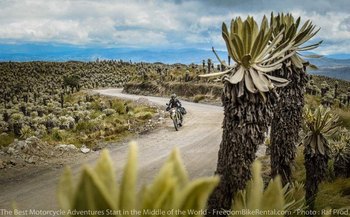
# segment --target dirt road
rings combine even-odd
[[[167,120],[165,126],[149,134],[132,137],[139,145],[138,163],[139,165],[139,178],[140,184],[147,182],[155,175],[173,148],[177,147],[180,149],[183,160],[191,178],[213,175],[215,169],[222,130],[221,125],[223,117],[223,111],[222,107],[188,102],[183,102],[184,107],[187,109],[188,113],[185,118],[184,125],[180,130],[176,132],[172,124],[171,120]],[[2,209],[10,210],[12,201],[16,201],[18,208],[22,210],[35,209],[48,210],[57,209],[56,192],[57,184],[63,167],[58,168],[47,168],[36,172],[22,175],[10,182],[0,184],[0,217]],[[128,141],[120,144],[113,144],[108,147],[115,165],[118,176],[120,174],[125,162],[128,148]],[[107,89],[94,91],[104,95],[113,96],[129,99],[147,98],[151,102],[164,105],[169,100],[165,98],[121,94],[121,89]],[[74,162],[69,163],[76,175],[82,163],[94,164],[99,154],[98,151],[87,155],[84,159],[79,159]]]

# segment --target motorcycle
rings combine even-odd
[[[170,113],[170,116],[173,121],[174,126],[176,131],[178,131],[179,127],[183,126],[182,125],[182,116],[181,112],[177,107],[173,108],[172,108],[167,107],[167,111],[171,112]],[[167,104],[166,104],[167,106],[169,105]]]

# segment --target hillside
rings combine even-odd
[[[311,62],[319,68],[318,70],[310,70],[309,73],[312,74],[325,76],[329,77],[334,78],[350,81],[350,59],[334,59],[323,57],[324,58],[316,59],[310,59],[309,61]]]
[[[201,64],[203,60],[212,59],[215,64],[219,64],[210,48],[206,49],[191,48],[163,49],[140,49],[123,47],[115,48],[94,48],[74,47],[66,45],[27,44],[15,45],[0,44],[0,61],[16,61],[20,62],[37,60],[42,61],[58,61],[63,62],[71,60],[77,60],[86,62],[98,60],[121,60],[129,62],[150,62],[148,63],[160,62],[168,64],[180,63],[187,64]],[[350,59],[334,59],[327,56],[319,59],[310,59],[309,61],[318,66],[319,70],[311,71],[310,69],[310,74],[321,75],[350,81]],[[216,50],[223,60],[227,59],[227,51]]]

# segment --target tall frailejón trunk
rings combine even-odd
[[[306,171],[305,194],[306,203],[308,207],[309,210],[314,210],[315,200],[318,191],[318,187],[321,182],[324,178],[325,177],[328,163],[329,157],[326,155],[312,153],[311,147],[307,146],[304,150],[304,157],[305,161],[304,163]]]
[[[272,178],[280,174],[284,185],[291,180],[293,163],[295,158],[297,144],[300,144],[299,132],[302,125],[302,115],[304,104],[304,97],[305,87],[307,80],[307,76],[305,72],[305,68],[299,69],[293,66],[287,67],[285,66],[273,74],[276,76],[284,78],[290,81],[288,85],[278,90],[280,98],[274,109],[272,122],[271,123],[271,132],[270,136],[271,146],[271,172]]]
[[[217,169],[215,173],[221,177],[219,184],[211,196],[208,203],[208,216],[220,216],[217,211],[230,209],[233,196],[240,190],[245,188],[247,182],[250,178],[250,166],[256,157],[256,153],[259,145],[263,143],[272,114],[272,102],[275,96],[271,93],[266,93],[266,103],[259,93],[253,94],[245,91],[241,97],[237,97],[240,88],[244,88],[242,83],[239,85],[233,85],[225,81],[224,92],[222,96],[222,101],[224,108],[223,133],[219,151]]]

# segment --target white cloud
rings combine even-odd
[[[147,46],[156,44],[163,45],[169,44],[167,40],[166,32],[173,31],[182,31],[186,28],[178,17],[181,12],[181,8],[173,7],[171,3],[161,3],[154,1],[128,1],[128,3],[124,3],[113,1],[68,1],[54,0],[50,1],[42,0],[35,1],[25,0],[24,1],[0,2],[0,40],[10,42],[22,41],[49,42],[55,42],[77,44],[87,44],[91,43],[112,44],[135,46]]]
[[[340,47],[343,51],[350,37],[350,17],[343,7],[350,6],[350,2],[325,0],[315,0],[322,5],[313,10],[310,4],[295,4],[292,0],[281,3],[277,2],[273,7],[265,1],[258,2],[250,0],[245,3],[237,1],[217,1],[207,0],[203,1],[195,0],[186,1],[138,0],[119,1],[109,0],[49,0],[2,0],[0,4],[0,43],[33,42],[46,42],[65,43],[82,45],[123,46],[147,47],[152,46],[177,47],[198,47],[206,49],[214,46],[221,50],[225,46],[221,37],[221,25],[222,21],[229,22],[232,17],[252,15],[260,20],[264,14],[269,16],[270,10],[279,11],[284,8],[296,15],[300,15],[304,20],[309,19],[322,28],[316,39],[332,42],[324,44],[319,50],[326,53],[337,53]]]
[[[6,39],[29,41],[49,41],[69,43],[85,43],[89,42],[88,32],[86,27],[82,27],[80,23],[72,20],[61,21],[59,20],[41,19],[43,20],[25,20],[11,23],[1,26],[0,31],[0,37]]]

